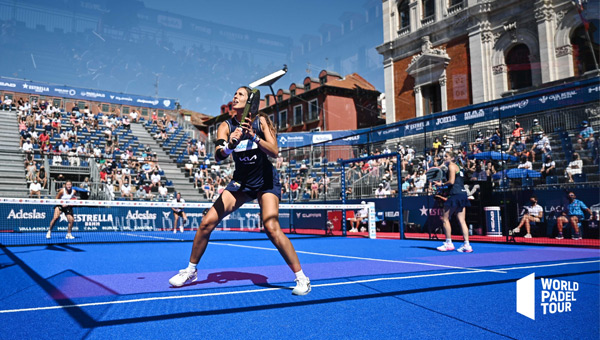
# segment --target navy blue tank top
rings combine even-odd
[[[454,195],[466,193],[466,191],[464,187],[464,175],[461,167],[457,163],[458,170],[455,175],[455,179],[453,184],[450,190],[450,195]]]
[[[235,169],[233,175],[233,181],[240,185],[240,189],[248,189],[257,191],[265,187],[265,185],[272,185],[275,178],[279,183],[278,175],[268,157],[266,153],[260,149],[256,143],[252,142],[251,137],[243,137],[233,152],[232,156],[235,163]],[[262,130],[259,118],[256,118],[251,125],[258,137],[260,137],[264,143],[265,136]],[[234,118],[226,121],[229,127],[230,135],[239,126],[239,122]]]

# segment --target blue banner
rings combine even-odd
[[[155,109],[176,110],[176,99],[157,98],[106,91],[88,89],[59,85],[20,80],[0,77],[0,91],[10,91],[34,94],[71,99],[87,100],[108,103],[138,107],[146,107]]]

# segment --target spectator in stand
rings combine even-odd
[[[532,158],[533,161],[537,160],[536,159],[536,154],[540,154],[541,152],[542,156],[541,161],[544,162],[546,157],[551,154],[552,149],[548,137],[543,133],[542,132],[539,136],[538,140],[534,144],[531,150]]]
[[[349,232],[358,232],[359,230],[360,225],[364,219],[368,218],[368,208],[365,201],[360,202],[364,207],[355,213],[355,214],[354,218],[349,219],[351,230],[350,228]]]
[[[594,134],[595,132],[588,122],[588,121],[583,120],[581,124],[581,129],[577,136],[577,142],[580,150],[587,149],[592,149],[594,144]]]
[[[520,229],[525,226],[527,232],[525,238],[532,238],[531,232],[531,228],[530,223],[539,223],[543,217],[543,208],[537,203],[537,199],[534,195],[530,199],[530,207],[525,207],[526,211],[521,220],[519,224],[513,231],[514,235],[520,233]]]
[[[538,119],[534,119],[533,121],[533,125],[530,132],[531,138],[532,138],[532,142],[536,142],[541,138],[544,131],[543,127],[540,124]]]
[[[293,179],[291,185],[290,183],[291,199],[293,200],[297,200],[299,195],[299,190],[300,186],[296,179]]]
[[[200,140],[198,140],[196,144],[198,153],[200,158],[202,158],[206,157],[206,150],[204,142]]]
[[[134,109],[130,112],[129,117],[131,121],[131,122],[136,123],[138,122],[138,114],[136,110]],[[155,114],[155,112],[152,113]]]
[[[310,199],[318,199],[319,195],[319,185],[313,178],[313,182],[310,185]]]
[[[154,171],[152,175],[151,176],[151,183],[150,188],[151,188],[158,185],[159,182],[160,184],[161,178],[160,174],[158,174],[158,171]]]
[[[71,148],[68,153],[68,160],[71,166],[75,166],[79,167],[81,164],[80,159],[77,154],[76,148]]]
[[[122,125],[125,130],[130,131],[131,131],[131,123],[130,119],[126,116],[124,116],[122,120]]]
[[[526,145],[522,142],[522,138],[520,137],[513,137],[513,142],[511,143],[507,153],[512,153],[516,157],[521,157],[526,150]]]
[[[2,103],[2,109],[5,110],[12,111],[12,100],[9,96],[5,96],[5,98],[3,102]]]
[[[569,192],[568,196],[570,204],[567,207],[567,209],[563,210],[563,215],[557,218],[558,235],[555,239],[563,239],[564,237],[562,232],[563,230],[563,225],[569,222],[574,231],[572,238],[574,240],[581,240],[582,238],[579,227],[579,222],[584,220],[584,211],[591,215],[593,214],[590,209],[581,201],[576,199],[576,196],[574,192]]]
[[[500,129],[496,128],[494,132],[490,138],[488,139],[489,147],[491,151],[495,151],[501,147],[502,139],[502,134]]]
[[[482,132],[478,130],[477,134],[477,138],[476,136],[475,142],[470,144],[472,154],[476,154],[484,151],[485,147],[485,140]]]
[[[573,175],[577,175],[582,173],[583,163],[578,153],[573,153],[573,160],[570,162],[565,170],[565,176],[568,177],[568,181],[569,183],[573,183],[574,182],[573,177]]]
[[[29,188],[29,197],[33,199],[35,195],[39,200],[41,197],[41,185],[38,181],[37,179],[34,179]]]
[[[28,153],[33,153],[33,145],[30,138],[27,138],[23,144],[22,147],[23,152]]]
[[[42,187],[42,188],[46,189],[47,187],[47,176],[44,165],[41,165],[36,178]]]
[[[384,184],[382,183],[380,183],[377,188],[374,195],[375,195],[375,198],[385,198],[389,196],[389,191],[385,190]]]
[[[193,174],[194,169],[198,167],[200,162],[199,161],[198,155],[195,153],[193,153],[189,155],[189,161],[185,166],[189,173],[190,178]]]
[[[541,172],[542,178],[545,183],[547,176],[552,176],[556,174],[556,164],[553,160],[551,155],[546,156],[546,160],[542,165]]]
[[[158,117],[156,111],[153,111],[151,115],[151,118],[152,122],[156,124],[158,121]]]
[[[37,168],[35,164],[35,161],[33,161],[29,163],[26,168],[26,180],[29,181],[34,181],[37,177]]]
[[[319,182],[319,191],[325,194],[328,192],[330,184],[330,178],[326,175],[328,174],[323,174]]]
[[[532,168],[532,164],[528,159],[527,157],[523,156],[521,156],[520,163],[518,166],[519,169],[533,170]]]
[[[167,200],[168,196],[168,189],[166,188],[167,187],[161,184],[163,183],[159,183],[158,191],[158,195],[157,198],[162,201],[163,201]]]
[[[127,198],[131,200],[135,199],[134,198],[130,184],[127,182],[123,183],[120,188],[122,198]]]
[[[514,144],[517,140],[519,140],[523,143],[525,143],[524,129],[520,126],[520,123],[516,122],[515,123],[515,127],[512,132],[511,135]]]
[[[284,160],[281,153],[278,153],[278,156],[276,160],[276,169],[282,169],[283,165],[283,160]]]
[[[205,194],[205,198],[211,201],[212,201],[214,196],[215,190],[213,184],[212,178],[207,178],[207,179],[202,188]]]
[[[487,173],[486,169],[483,168],[481,162],[479,162],[479,161],[475,163],[474,171],[470,177],[471,181],[487,181],[488,177],[488,173]]]
[[[199,168],[195,170],[194,177],[194,188],[198,188],[202,186],[203,178],[203,173]]]

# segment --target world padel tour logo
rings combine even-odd
[[[576,294],[579,290],[579,284],[575,282],[560,280],[541,278],[542,288],[540,294],[540,304],[543,315],[572,312],[573,308],[573,303],[577,301]],[[517,281],[517,312],[535,321],[536,294],[535,285],[535,273],[533,273]]]

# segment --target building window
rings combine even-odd
[[[78,101],[80,102],[77,102],[77,105],[80,110],[84,110],[86,106],[86,103],[82,101]]]
[[[278,127],[279,129],[283,129],[287,128],[287,110],[283,110],[279,112],[279,116]]]
[[[309,83],[308,82],[305,86],[305,91],[309,91],[311,88],[311,84]]]
[[[143,116],[147,117],[148,115],[148,109],[146,108],[142,108],[141,112],[142,116]]]
[[[294,89],[292,90],[291,91],[291,96],[295,96],[296,94],[296,90]]]
[[[316,99],[311,101],[308,104],[308,120],[310,121],[317,120],[318,118],[318,100]]]
[[[298,105],[294,107],[294,115],[293,119],[294,125],[300,125],[303,123],[302,114],[302,105]]]
[[[464,0],[449,0],[449,7],[452,7],[462,5],[463,1]]]
[[[432,84],[426,85],[421,87],[422,98],[423,104],[423,115],[427,115],[435,113],[440,112],[442,107],[441,102],[441,88],[438,82]]]
[[[581,75],[588,71],[593,70],[596,68],[593,58],[595,54],[592,54],[588,43],[584,26],[581,26],[575,29],[571,37],[571,42],[573,49],[573,58],[575,74],[577,76]],[[593,41],[592,43],[597,61],[600,64],[600,49],[597,41]],[[591,20],[590,27],[599,27],[600,21],[596,20]],[[589,34],[592,39],[597,38],[596,34]],[[590,32],[593,33],[595,30],[591,28]]]
[[[185,115],[184,118],[185,121],[187,122],[191,122],[191,116],[189,115]]]
[[[61,105],[61,100],[59,99],[53,99],[53,106],[56,107],[60,107]]]
[[[320,84],[323,85],[326,83],[326,76],[325,76],[321,78],[320,79]]]
[[[399,21],[400,29],[408,27],[410,24],[410,15],[409,4],[409,0],[404,0],[398,5]]]
[[[214,137],[215,128],[214,125],[210,125],[212,126],[209,126],[209,137],[208,135],[209,139],[210,139]]]
[[[433,17],[435,13],[435,1],[433,0],[422,0],[422,6],[423,6],[422,10],[423,15],[423,19],[427,19]]]
[[[282,102],[283,98],[283,96],[282,95],[278,95],[277,97],[277,101],[280,102]]]
[[[509,50],[506,56],[506,60],[509,90],[513,90],[525,88],[532,86],[532,76],[530,60],[530,52],[527,46],[523,44],[518,44]]]
[[[123,114],[129,114],[130,112],[130,108],[128,107],[123,107]]]
[[[107,104],[102,104],[102,111],[104,112],[108,112],[109,110],[109,105]]]
[[[266,106],[269,106],[270,104],[270,98],[269,96],[265,96],[265,102]]]

